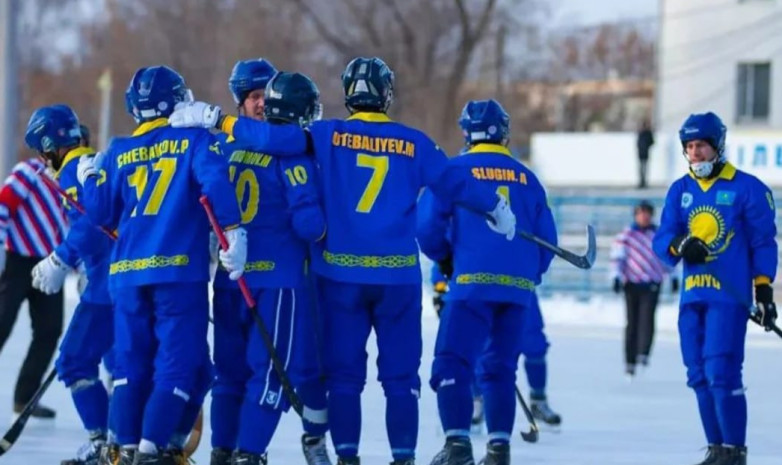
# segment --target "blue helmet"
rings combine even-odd
[[[694,140],[703,140],[713,147],[717,155],[714,160],[705,162],[690,163],[690,168],[697,177],[706,178],[717,174],[726,161],[725,156],[725,144],[727,129],[723,122],[717,115],[712,112],[691,114],[684,122],[679,131],[679,136],[683,149],[686,148],[687,143]]]
[[[265,119],[271,122],[294,123],[304,126],[321,117],[322,107],[319,101],[319,91],[314,82],[308,76],[298,73],[278,72],[269,82],[265,90],[264,115]]]
[[[33,112],[26,128],[25,139],[27,146],[41,154],[54,154],[58,149],[78,146],[81,138],[80,126],[77,115],[71,108],[65,105],[58,104],[50,106],[42,107]]]
[[[139,69],[134,75],[130,82],[125,94],[127,111],[133,116],[137,123],[170,116],[176,104],[193,100],[192,93],[187,87],[183,77],[172,69],[166,66],[153,66]]]
[[[503,143],[509,138],[510,124],[510,119],[508,114],[498,102],[492,99],[487,100],[477,100],[469,101],[463,109],[459,120],[459,124],[462,129],[465,140],[468,144],[487,143]]]
[[[229,81],[229,89],[237,105],[241,105],[244,101],[249,93],[257,89],[265,89],[268,83],[278,70],[268,61],[262,58],[238,61],[234,66]]]
[[[90,145],[91,135],[89,128],[85,125],[84,124],[80,124],[80,132],[81,144],[85,146],[89,146]]]
[[[350,112],[362,111],[386,112],[390,106],[393,100],[394,74],[384,61],[377,57],[369,58],[358,57],[352,60],[347,66],[342,75],[342,80],[346,106]]]

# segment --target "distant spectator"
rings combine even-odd
[[[634,209],[634,222],[617,236],[611,251],[613,282],[613,290],[618,294],[624,291],[626,303],[627,321],[625,336],[625,371],[628,376],[635,376],[636,365],[647,366],[652,345],[655,328],[655,313],[662,281],[672,270],[659,259],[652,250],[652,240],[657,228],[652,221],[654,210],[650,203],[642,201]],[[671,282],[672,291],[677,293],[679,285],[678,279],[674,276]]]
[[[647,166],[650,148],[654,145],[654,137],[649,120],[644,120],[638,133],[637,142],[637,146],[639,162],[639,188],[647,188]]]

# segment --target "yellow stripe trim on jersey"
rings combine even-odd
[[[455,277],[455,282],[459,284],[499,285],[504,286],[513,287],[525,290],[534,290],[535,286],[534,282],[526,278],[501,274],[487,273],[469,273],[467,274],[460,274]]]
[[[754,285],[770,284],[771,282],[770,278],[767,276],[763,275],[759,275],[754,278]]]
[[[508,148],[504,146],[499,144],[485,143],[479,143],[469,148],[464,154],[483,153],[497,153],[509,156],[513,156]]]
[[[83,147],[79,146],[69,151],[62,160],[60,168],[56,171],[54,175],[55,179],[59,179],[60,174],[67,164],[76,159],[82,156],[95,154],[97,152],[95,150],[89,147]]]
[[[391,255],[381,256],[361,255],[333,253],[324,250],[323,257],[326,263],[337,266],[346,267],[375,268],[400,268],[418,266],[418,254],[406,255]]]
[[[393,122],[385,113],[371,112],[356,112],[347,118],[348,121],[353,120],[358,120],[368,122]]]
[[[169,125],[168,118],[162,117],[149,121],[145,122],[141,124],[133,131],[132,136],[139,136],[147,133],[155,129],[167,126]]]
[[[174,266],[187,266],[189,263],[189,255],[180,254],[172,256],[161,256],[157,255],[145,258],[126,260],[121,260],[110,264],[110,275],[127,272]]]
[[[221,124],[220,125],[219,130],[227,134],[233,139],[233,130],[235,125],[238,120],[238,118],[234,116],[230,115],[225,115]]]

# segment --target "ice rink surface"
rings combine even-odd
[[[623,376],[622,345],[623,306],[618,298],[579,302],[562,297],[541,300],[551,344],[549,355],[549,399],[553,408],[563,415],[563,427],[560,433],[542,432],[538,444],[523,443],[517,430],[528,428],[519,410],[512,445],[512,464],[576,465],[692,465],[703,458],[705,443],[697,413],[694,395],[685,385],[685,371],[680,359],[676,329],[676,308],[669,304],[658,309],[658,331],[650,366],[631,383]],[[782,465],[782,404],[779,393],[782,389],[782,340],[751,325],[748,337],[744,377],[749,402],[748,463],[755,465]],[[54,383],[41,403],[56,408],[58,415],[54,422],[44,423],[31,421],[15,446],[0,459],[0,465],[50,465],[72,456],[86,438],[67,392],[61,383]],[[363,430],[360,451],[363,465],[388,464],[391,460],[384,427],[384,396],[375,379],[376,371],[373,361],[369,366],[370,378],[363,395]],[[10,424],[13,386],[30,338],[29,319],[23,310],[11,337],[0,356],[0,424],[3,430]],[[417,463],[426,465],[441,447],[444,440],[440,431],[434,392],[425,387],[422,391]],[[294,413],[285,416],[269,450],[269,464],[304,464],[300,449],[301,426]],[[437,325],[429,292],[424,290],[424,355],[420,373],[426,387]],[[194,458],[197,464],[209,464],[209,421],[206,407],[204,439]],[[476,460],[483,456],[485,437],[478,435],[473,438]],[[75,297],[74,282],[68,281],[67,294]],[[67,298],[68,317],[77,302]],[[518,384],[527,392],[522,368]],[[373,339],[369,344],[371,361],[376,353]]]

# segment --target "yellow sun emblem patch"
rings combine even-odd
[[[726,227],[724,219],[721,214],[715,207],[707,205],[703,205],[693,209],[690,213],[688,219],[688,226],[692,235],[701,239],[712,249],[718,247],[725,237],[726,233]]]

